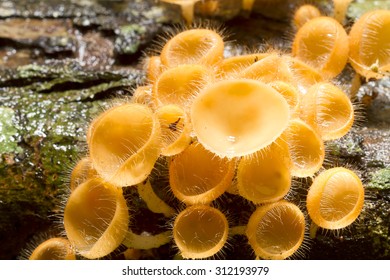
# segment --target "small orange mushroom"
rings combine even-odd
[[[229,228],[227,220],[224,214],[216,208],[204,205],[193,205],[180,212],[174,221],[173,230],[173,237],[176,245],[180,251],[181,255],[185,258],[192,259],[199,259],[211,257],[222,249],[226,242]]]
[[[301,100],[300,117],[307,123],[317,130],[323,140],[331,140],[340,138],[346,134],[352,127],[354,120],[354,109],[352,103],[347,95],[342,90],[330,83],[324,83],[319,83],[311,87]]]
[[[322,16],[320,11],[317,7],[310,4],[306,4],[301,6],[295,11],[293,20],[295,27],[299,28],[308,21],[314,18]]]
[[[352,27],[349,36],[349,45],[350,47],[349,60],[356,72],[368,79],[372,78],[379,79],[390,75],[390,10],[374,10],[366,13],[357,20]]]
[[[169,180],[171,189],[174,195],[180,200],[188,204],[208,204],[224,193],[231,184],[234,176],[235,161],[217,157],[198,143],[193,143],[181,153],[172,158],[169,168]]]
[[[327,229],[341,229],[353,223],[359,215],[362,209],[364,202],[364,188],[360,179],[353,171],[342,167],[338,167],[327,170],[323,172],[315,178],[308,192],[306,203],[309,215],[313,222],[320,227]]]
[[[164,46],[161,52],[160,58],[163,65],[169,68],[184,64],[200,64],[208,66],[212,66],[221,62],[223,58],[224,44],[222,37],[217,32],[207,29],[191,29],[186,31],[185,31],[178,34],[169,40]]]
[[[326,78],[332,78],[338,75],[344,68],[347,62],[349,50],[348,36],[342,25],[333,18],[321,16],[313,19],[305,23],[297,32],[294,39],[292,47],[292,55],[296,57],[320,71]]]
[[[325,158],[325,151],[324,144],[319,134],[310,126],[304,122],[298,119],[291,120],[287,129],[283,134],[289,146],[290,154],[292,163],[291,170],[291,175],[298,177],[304,177],[313,176],[321,168]]]
[[[28,260],[75,260],[76,258],[75,251],[70,243],[67,239],[63,238],[50,238],[42,243],[34,250]]]
[[[251,154],[269,145],[278,138],[287,126],[290,115],[288,104],[284,97],[271,87],[259,81],[244,79],[239,79],[235,80],[230,80],[220,81],[207,87],[197,96],[192,105],[191,116],[192,125],[199,142],[207,149],[219,156],[231,158]]]
[[[295,254],[303,242],[305,233],[305,217],[299,208],[292,203],[283,200],[273,203],[264,205],[257,208],[250,218],[247,226],[246,233],[249,243],[253,249],[257,257],[264,259],[285,259]]]
[[[147,178],[153,168],[156,161],[160,155],[161,151],[161,131],[159,122],[157,116],[145,105],[132,103],[116,106],[106,111],[93,122],[87,140],[89,148],[91,160],[94,168],[103,179],[117,186],[126,186],[138,184]]]
[[[174,104],[186,109],[190,106],[191,102],[201,89],[210,82],[212,81],[213,74],[205,66],[193,64],[185,64],[174,67],[167,70],[160,75],[154,84],[153,89],[153,101],[156,107],[165,105]]]
[[[110,253],[120,245],[125,237],[128,228],[129,216],[125,198],[123,197],[122,188],[118,188],[106,182],[99,178],[93,178],[78,186],[71,194],[65,207],[64,216],[64,224],[66,233],[69,240],[76,249],[80,255],[90,259],[100,258]]]
[[[281,199],[287,194],[290,189],[291,183],[291,176],[290,172],[291,162],[288,147],[284,139],[279,139],[270,145],[270,147],[265,148],[251,155],[244,157],[241,159],[237,169],[237,183],[238,193],[245,198],[255,203],[268,203],[277,201]]]

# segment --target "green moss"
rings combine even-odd
[[[15,113],[13,109],[5,107],[0,107],[0,156],[8,153],[16,153],[21,152],[21,148],[18,146],[18,142],[19,128],[15,121]],[[0,161],[2,160],[0,157]]]
[[[379,189],[386,190],[384,189],[390,190],[390,168],[385,168],[381,169],[372,174],[371,180],[367,185],[368,188],[375,189]]]

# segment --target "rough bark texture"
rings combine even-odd
[[[61,212],[66,198],[70,169],[86,153],[85,132],[91,119],[111,104],[113,99],[130,96],[133,88],[145,81],[141,63],[144,51],[153,46],[158,35],[172,29],[172,25],[181,19],[176,10],[168,5],[156,5],[154,1],[50,1],[21,0],[0,2],[0,244],[0,259],[18,259],[42,236],[61,234]],[[307,241],[310,248],[302,253],[304,259],[390,259],[390,79],[386,78],[382,80],[363,84],[357,96],[364,119],[348,135],[339,140],[328,143],[328,158],[327,167],[346,164],[358,172],[365,182],[367,194],[364,210],[357,222],[347,229],[336,234],[332,232],[318,232],[317,237]],[[294,8],[297,1],[282,1],[285,13],[265,14],[254,13],[250,16],[221,14],[212,25],[224,27],[227,37],[226,56],[239,53],[246,49],[282,48],[288,52],[292,31],[288,16]],[[132,203],[131,211],[134,217],[131,228],[136,232],[158,233],[170,226],[171,221],[149,211],[134,189],[126,189],[126,196]],[[236,196],[225,194],[214,203],[229,214],[232,225],[244,224],[254,209],[253,205]],[[234,236],[222,257],[229,259],[250,259],[254,257],[244,236]],[[141,258],[174,259],[176,252],[171,243],[158,249],[142,252]],[[291,199],[298,203],[304,200],[310,180],[299,182]],[[161,189],[155,191],[163,197],[167,195],[167,179],[161,179],[164,170],[153,175]],[[371,8],[363,1],[359,1],[350,10],[351,17]],[[351,69],[347,68],[339,78],[342,84],[351,81]],[[321,8],[325,11],[331,10],[330,1],[318,1]],[[164,197],[174,205],[180,208],[178,202],[169,197]],[[113,253],[112,258],[122,257]]]

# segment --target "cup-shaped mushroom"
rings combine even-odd
[[[71,244],[67,239],[63,238],[51,238],[38,245],[34,250],[30,256],[28,260],[75,260],[76,258],[75,252]]]
[[[352,103],[347,95],[342,90],[330,83],[322,82],[324,83],[319,83],[311,87],[306,94],[302,97],[300,107],[301,105],[300,115],[301,119],[316,129],[324,141],[336,139],[340,138],[346,134],[352,127],[354,120],[354,109]]]
[[[218,67],[218,74],[222,77],[226,77],[232,75],[239,75],[240,71],[241,71],[246,68],[271,54],[267,53],[254,53],[252,54],[248,54],[230,57],[223,60]]]
[[[157,116],[145,105],[132,103],[116,106],[106,111],[93,122],[89,135],[88,144],[90,153],[90,157],[94,168],[103,179],[117,186],[126,186],[138,184],[147,178],[153,168],[155,163],[160,155],[161,149],[161,131],[159,122]]]
[[[234,176],[235,165],[235,161],[219,157],[207,150],[199,143],[193,143],[181,153],[173,157],[169,167],[169,179],[171,190],[176,197],[187,204],[208,204],[224,193],[231,184]]]
[[[159,108],[156,112],[160,122],[162,135],[161,139],[162,143],[162,147],[161,154],[165,156],[171,156],[179,153],[189,146],[191,139],[192,126],[190,124],[188,116],[182,108],[175,105],[166,105]]]
[[[290,189],[291,183],[291,177],[290,170],[291,164],[288,146],[285,141],[286,140],[279,139],[268,147],[248,156],[243,157],[238,165],[237,174],[237,183],[238,193],[245,198],[255,203],[268,203],[277,201],[281,199],[287,194]]]
[[[277,80],[284,81],[288,83],[294,83],[294,79],[290,70],[283,56],[281,56],[277,53],[272,53],[249,66],[241,71],[239,76],[243,78],[251,79],[261,81],[265,83],[270,83]]]
[[[353,171],[342,167],[336,167],[323,172],[316,177],[309,189],[306,203],[309,215],[313,222],[320,227],[327,229],[341,229],[353,223],[359,215],[362,209],[364,202],[364,188],[360,179]]]
[[[283,200],[273,203],[264,205],[257,208],[250,218],[247,226],[246,233],[249,242],[257,257],[264,259],[285,259],[293,255],[299,248],[304,240],[305,230],[305,218],[303,212],[294,204]]]
[[[128,229],[129,219],[128,209],[122,192],[122,188],[118,188],[106,182],[99,178],[95,178],[87,181],[76,188],[71,194],[65,207],[64,216],[64,224],[66,233],[69,240],[80,255],[90,259],[100,258],[105,256],[115,250],[121,243],[125,237]]]
[[[372,78],[379,79],[390,73],[390,10],[374,10],[366,13],[357,20],[352,27],[349,36],[349,48],[350,46],[349,60],[356,72],[368,79]]]
[[[231,158],[247,155],[255,152],[269,145],[278,138],[287,126],[290,114],[288,104],[284,97],[271,87],[259,81],[243,79],[221,81],[207,87],[199,94],[192,104],[191,119],[194,131],[199,141],[207,149],[219,156]]]
[[[298,111],[299,105],[300,93],[297,88],[294,85],[278,80],[273,82],[269,83],[269,85],[280,93],[286,100],[289,106],[291,115],[295,115],[293,114]]]
[[[310,4],[306,4],[301,6],[295,11],[293,19],[294,24],[296,28],[300,28],[302,26],[308,21],[314,18],[322,16],[320,11],[317,7]]]
[[[227,219],[223,213],[217,209],[206,205],[193,205],[180,212],[174,221],[173,230],[173,235],[174,241],[182,256],[189,259],[199,259],[211,257],[222,249],[226,242],[229,228]]]
[[[320,71],[326,78],[332,78],[338,75],[344,68],[347,62],[349,49],[348,40],[348,36],[341,24],[331,17],[320,16],[308,21],[299,29],[295,35],[292,47],[292,55],[296,57]]]
[[[157,107],[159,106],[173,104],[186,108],[191,104],[191,102],[201,89],[210,81],[213,76],[208,68],[201,65],[187,64],[185,65],[181,65],[167,70],[161,74],[155,83],[153,89],[153,99],[154,103]]]
[[[97,172],[93,169],[92,164],[92,163],[89,157],[85,157],[81,159],[80,159],[74,167],[71,173],[70,182],[70,190],[73,191],[77,186],[94,177],[98,176]]]
[[[169,40],[164,46],[161,52],[160,57],[162,64],[168,68],[177,66],[183,64],[200,64],[208,66],[212,66],[222,61],[223,58],[224,44],[222,37],[217,32],[207,29],[192,29],[185,31],[178,34]]]
[[[304,177],[313,176],[321,168],[325,158],[325,150],[323,141],[317,132],[310,126],[304,122],[298,119],[295,119],[290,121],[289,125],[284,134],[289,147],[292,164],[291,169],[291,175],[298,177]]]

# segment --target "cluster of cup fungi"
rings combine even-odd
[[[381,79],[390,70],[390,11],[380,10],[368,12],[355,22],[348,35],[336,18],[324,16],[313,6],[306,5],[297,10],[294,21],[297,27],[290,54],[273,51],[246,54],[225,58],[223,37],[217,32],[206,28],[189,29],[173,36],[165,43],[157,55],[149,57],[146,70],[149,83],[135,89],[132,98],[103,112],[91,122],[87,133],[88,155],[75,166],[71,175],[70,193],[64,211],[63,220],[66,236],[48,239],[35,249],[30,259],[74,259],[78,256],[90,259],[103,258],[122,244],[129,248],[146,249],[173,242],[181,256],[188,259],[201,259],[213,257],[224,248],[231,234],[244,234],[257,259],[284,259],[293,257],[302,245],[311,222],[311,229],[319,228],[337,230],[347,227],[358,218],[364,203],[364,186],[355,172],[344,167],[323,168],[326,141],[342,138],[351,128],[355,119],[353,103],[346,93],[332,81],[349,62],[357,73],[367,78]],[[137,235],[129,229],[131,201],[126,201],[122,191],[126,188],[137,188],[139,194],[151,211],[163,214],[172,221],[172,228],[167,232],[153,236]],[[230,227],[227,216],[213,202],[224,193],[240,196],[256,207],[245,226]],[[161,157],[167,161],[170,192],[183,204],[180,210],[174,208],[154,193],[149,177]],[[287,200],[293,177],[313,179],[306,198],[307,216],[299,206]]]

